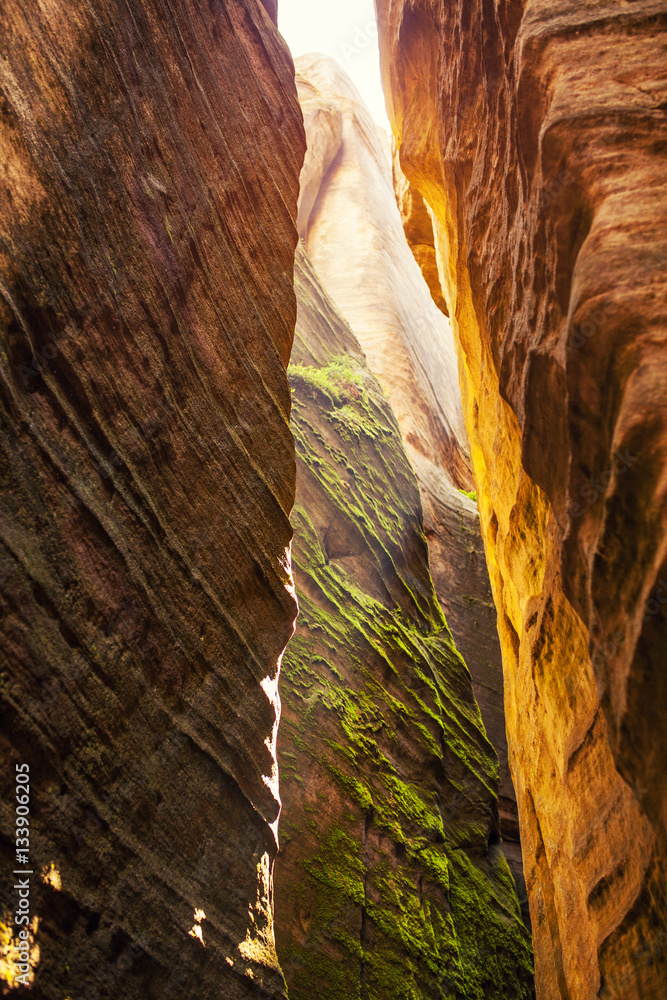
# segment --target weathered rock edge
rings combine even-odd
[[[425,285],[429,258],[437,274],[433,226],[422,196],[404,179],[385,133],[373,119],[347,74],[328,56],[313,54],[296,59],[297,88],[302,106],[308,146],[302,171],[297,226],[319,277],[365,352],[368,366],[384,388],[401,430],[404,446],[420,488],[431,576],[453,637],[470,670],[485,726],[500,759],[501,835],[520,892],[524,917],[528,910],[520,852],[517,807],[509,769],[504,715],[502,658],[476,503],[471,498],[472,477],[458,382],[458,365],[450,324],[430,301],[437,289]],[[422,266],[420,274],[405,239]]]

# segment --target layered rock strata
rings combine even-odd
[[[509,766],[505,721],[503,671],[495,608],[484,552],[476,494],[453,489],[448,470],[434,465],[416,451],[410,452],[420,485],[431,570],[439,600],[458,647],[471,670],[475,695],[481,710],[488,735],[498,753],[500,768],[500,825],[504,849],[517,885],[524,919],[529,925],[530,919],[521,852],[517,802]],[[442,295],[439,275],[431,270],[435,260],[435,238],[432,214],[423,198],[401,171],[397,152],[394,148],[392,170],[395,194],[406,238],[437,304]]]
[[[275,761],[278,666],[297,612],[288,569],[295,464],[286,373],[296,313],[292,277],[297,192],[304,140],[290,56],[263,6],[255,0],[208,5],[188,0],[26,5],[9,0],[0,11],[0,333],[0,420],[2,424],[2,496],[0,500],[2,836],[2,989],[24,995],[14,967],[15,767],[29,765],[32,965],[32,996],[54,998],[284,997],[273,941],[270,883],[279,808]]]
[[[659,4],[492,4],[377,0],[385,92],[403,171],[435,216],[440,281],[457,341],[466,422],[503,649],[510,760],[517,791],[534,935],[538,998],[655,997],[667,996],[667,906],[664,875],[667,809],[664,762],[667,757],[665,654],[667,647],[667,481],[664,476],[667,430],[665,223],[664,11]]]
[[[507,762],[501,654],[476,505],[459,487],[471,487],[467,439],[462,428],[462,412],[453,339],[448,320],[432,305],[439,289],[432,222],[422,197],[401,174],[398,162],[393,163],[386,134],[376,125],[347,75],[329,57],[314,55],[297,59],[297,80],[308,140],[299,205],[299,229],[323,283],[361,343],[373,373],[382,381],[398,419],[408,456],[416,472],[420,488],[432,576],[447,622],[472,674],[475,691],[488,732],[499,755],[501,770],[501,831],[512,869],[525,902],[515,797]],[[423,272],[421,276],[406,244],[406,235]],[[399,214],[393,188],[398,191]]]
[[[281,851],[276,866],[277,944],[292,1000],[398,1000],[402,998],[528,998],[531,994],[530,945],[505,857],[499,847],[497,804],[498,766],[473,695],[470,675],[454,646],[430,579],[418,488],[391,407],[365,361],[357,341],[324,290],[305,253],[298,255],[295,275],[299,307],[290,374],[293,390],[293,425],[297,452],[297,499],[294,516],[294,571],[300,607],[297,631],[286,652],[281,673],[282,716],[278,744],[282,794]]]

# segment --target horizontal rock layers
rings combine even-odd
[[[667,429],[665,186],[664,8],[657,4],[501,4],[377,1],[384,82],[402,170],[428,204],[433,215],[441,285],[457,339],[465,415],[503,650],[510,757],[518,798],[534,935],[538,998],[666,997],[667,955],[664,866],[666,847],[666,696],[667,516],[665,464]]]
[[[288,568],[295,464],[286,373],[294,326],[293,259],[297,192],[305,141],[289,55],[264,7],[255,0],[207,5],[192,0],[31,5],[8,1],[0,13],[0,395],[2,494],[0,501],[2,838],[3,988],[12,985],[10,929],[15,905],[14,773],[17,763],[30,766],[30,847],[34,996],[56,998],[276,997],[285,995],[273,944],[270,879],[279,806],[274,755],[279,661],[297,613]]]
[[[451,640],[429,574],[418,487],[392,411],[355,338],[323,288],[305,253],[298,253],[295,275],[298,300],[297,328],[290,372],[297,457],[297,499],[294,515],[294,570],[300,608],[296,634],[285,654],[281,675],[282,716],[278,742],[282,797],[281,850],[276,865],[276,943],[292,1000],[386,1000],[440,998],[529,998],[533,990],[529,936],[521,920],[513,882],[499,843],[497,809],[498,766],[474,699],[470,675]]]
[[[373,120],[345,72],[326,56],[316,55],[297,58],[297,83],[304,113],[308,141],[299,206],[299,228],[321,280],[358,337],[370,367],[385,388],[398,419],[407,452],[420,486],[431,571],[438,597],[458,647],[470,669],[486,728],[499,755],[501,770],[501,832],[524,900],[515,797],[507,762],[501,653],[475,502],[456,487],[471,487],[468,446],[462,427],[461,404],[453,339],[448,320],[434,307],[428,292],[437,299],[439,289],[432,222],[422,197],[401,174],[399,163],[392,164],[388,138]],[[406,235],[422,269],[422,278],[406,244]],[[393,188],[399,192],[399,213]]]

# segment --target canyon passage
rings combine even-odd
[[[288,50],[275,0],[72,0],[67,4],[5,0],[0,10],[0,745],[0,991],[19,1000],[208,1000],[667,1000],[667,676],[667,170],[667,20],[661,0],[556,3],[552,0],[375,0],[375,14],[341,29],[341,57]],[[389,128],[378,125],[355,84],[351,51],[377,46]]]

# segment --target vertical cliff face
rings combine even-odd
[[[665,703],[667,484],[664,476],[667,411],[665,340],[665,172],[660,157],[665,141],[664,33],[657,5],[587,5],[377,2],[384,82],[403,171],[435,215],[440,280],[457,340],[465,416],[503,648],[507,721],[533,921],[538,997],[662,997],[666,995],[665,888]]]
[[[390,148],[386,135],[372,119],[346,74],[328,57],[314,55],[297,59],[297,80],[308,136],[299,207],[299,229],[322,281],[363,346],[370,367],[385,388],[398,419],[407,453],[419,480],[431,571],[438,597],[457,645],[469,666],[485,724],[501,760],[501,830],[512,869],[524,895],[515,798],[507,762],[501,654],[475,502],[457,487],[471,487],[467,441],[464,433],[453,340],[448,320],[432,303],[439,289],[432,222],[422,197],[402,176],[398,162],[392,168],[401,212],[395,199]],[[406,235],[423,272],[415,265],[406,242]]]
[[[395,196],[406,238],[414,257],[419,265],[432,297],[437,306],[447,316],[448,308],[442,289],[439,272],[434,226],[436,224],[426,200],[404,175],[400,165],[400,155],[394,139],[392,143],[392,177]]]
[[[469,675],[446,626],[429,573],[418,486],[404,449],[395,417],[354,336],[324,290],[305,253],[299,253],[295,275],[299,308],[290,375],[293,388],[293,425],[297,455],[297,498],[294,516],[294,568],[300,608],[296,634],[286,650],[281,676],[282,716],[278,743],[282,794],[281,851],[276,864],[277,950],[293,1000],[381,1000],[455,998],[528,998],[531,994],[530,946],[507,863],[498,843],[497,758],[485,735]]]
[[[475,695],[481,709],[488,735],[500,756],[500,824],[503,846],[519,891],[525,920],[530,921],[524,880],[516,799],[509,767],[505,723],[502,660],[497,628],[497,618],[485,558],[475,494],[452,490],[447,470],[428,464],[415,455],[413,460],[420,482],[431,569],[439,600],[465,661],[471,666]],[[429,207],[420,193],[407,179],[401,169],[397,151],[394,147],[392,169],[394,189],[406,238],[435,302],[446,312],[436,257],[435,221]],[[437,380],[437,367],[429,376]]]
[[[304,141],[291,60],[271,20],[257,0],[210,5],[187,0],[134,4],[77,2],[26,7],[10,0],[0,12],[0,419],[2,426],[2,497],[0,501],[2,838],[3,991],[15,986],[7,934],[15,909],[14,772],[18,764],[30,765],[30,864],[34,994],[50,998],[284,996],[273,944],[270,879],[279,806],[274,755],[279,660],[296,618],[288,564],[295,467],[286,374],[295,316],[292,276],[297,191]]]
[[[331,58],[316,54],[297,58],[297,82],[309,143],[302,178],[298,225],[308,253],[327,290],[354,331],[374,373],[381,379],[410,449],[447,469],[456,486],[470,485],[467,450],[457,378],[454,344],[446,319],[434,305],[405,240],[393,193],[390,144],[370,115],[349,78]]]

